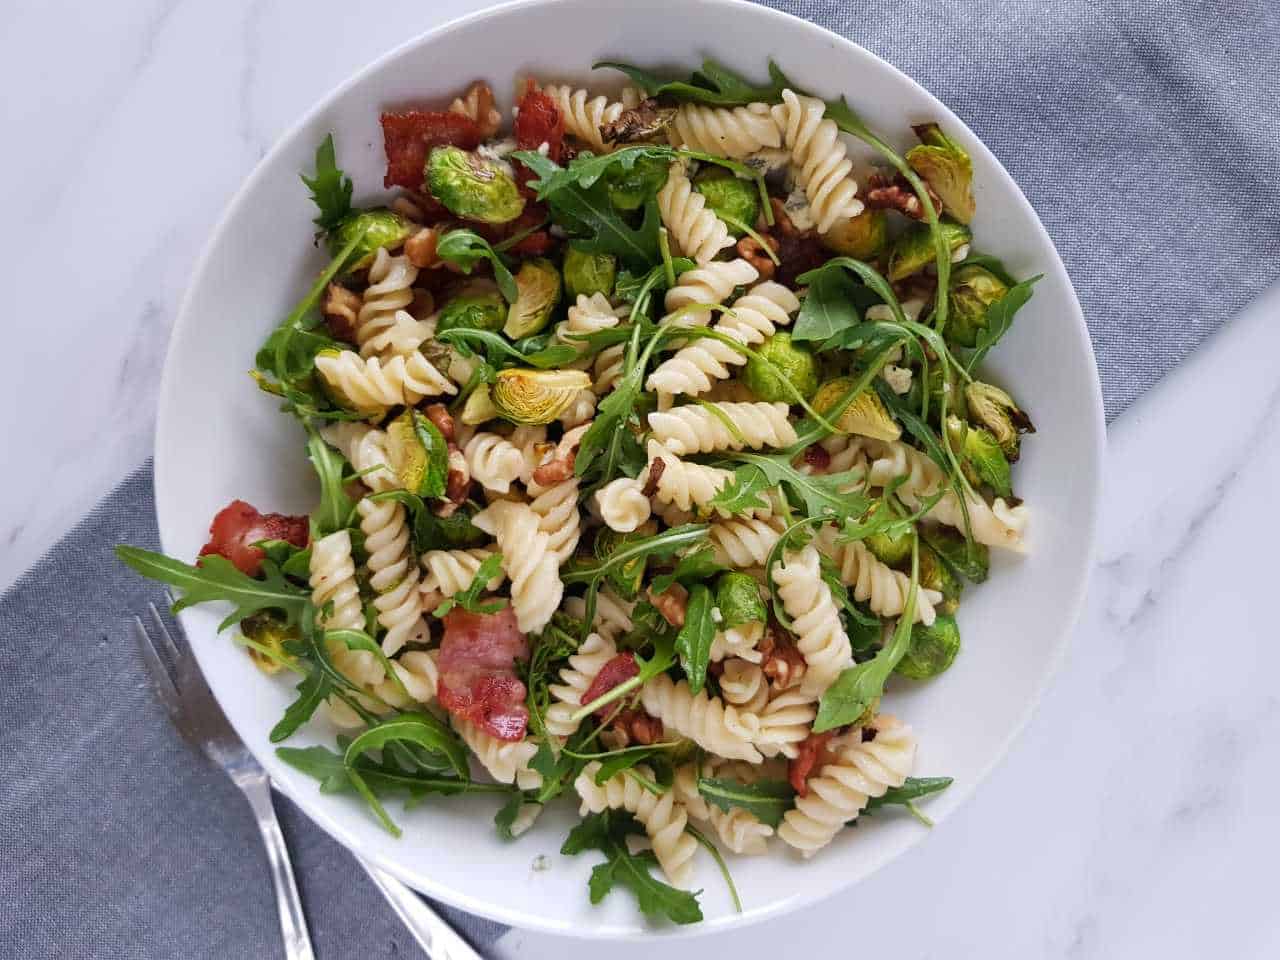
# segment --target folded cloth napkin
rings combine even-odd
[[[114,560],[113,545],[123,542],[159,550],[150,463],[137,470],[0,599],[0,756],[5,780],[0,806],[0,956],[34,958],[270,958],[284,955],[265,852],[247,804],[228,778],[183,743],[156,702],[125,620],[150,602],[165,603],[162,593]],[[348,853],[279,794],[275,802],[292,855],[318,957],[338,958],[420,957],[417,944]],[[489,947],[508,928],[450,908],[439,908],[478,949]]]

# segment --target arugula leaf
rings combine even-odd
[[[630,562],[639,557],[662,559],[670,557],[678,550],[704,540],[708,536],[709,527],[705,524],[690,523],[668,529],[657,534],[621,544],[605,558],[573,561],[562,569],[562,580],[566,586],[578,583],[596,583],[612,569],[623,568]]]
[[[320,503],[311,516],[312,540],[315,541],[349,526],[355,509],[355,503],[347,493],[344,478],[346,461],[342,454],[327,444],[317,431],[308,426],[307,455],[318,477],[321,491]]]
[[[792,328],[792,340],[797,341],[825,341],[838,335],[844,330],[861,322],[862,317],[855,301],[857,286],[846,272],[830,263],[806,273],[796,283],[808,283],[808,292],[801,304],[801,309]]]
[[[330,132],[317,148],[315,155],[315,175],[311,178],[301,174],[301,179],[311,192],[311,197],[320,213],[313,221],[323,232],[329,232],[339,225],[351,212],[352,182],[336,164],[335,148],[332,134]]]
[[[195,604],[213,601],[227,601],[235,608],[218,626],[219,631],[261,610],[276,610],[283,614],[288,624],[298,623],[303,611],[311,603],[309,592],[288,582],[270,560],[263,560],[262,579],[256,579],[243,573],[225,558],[216,554],[203,555],[199,566],[190,565],[156,552],[121,544],[115,548],[116,556],[138,574],[182,590],[182,595],[172,608],[175,613]]]
[[[1011,325],[1015,314],[1028,302],[1032,295],[1034,285],[1044,276],[1040,274],[1016,284],[986,310],[985,326],[981,331],[973,351],[970,355],[965,369],[970,374],[992,348],[1007,332]]]
[[[505,794],[513,792],[513,787],[416,774],[404,774],[370,762],[365,757],[357,760],[355,766],[367,786],[380,797],[399,792],[408,792],[411,797],[420,798],[429,793],[453,794],[462,793],[486,793]],[[320,781],[320,791],[325,794],[355,792],[356,788],[349,777],[343,755],[318,745],[305,748],[278,747],[276,751],[277,756],[299,771]]]
[[[697,783],[698,790],[702,797],[722,810],[730,812],[735,808],[745,809],[763,823],[775,828],[779,826],[785,814],[794,804],[795,791],[788,782],[777,780],[764,780],[749,784],[726,778],[700,778]]]
[[[614,776],[625,770],[629,770],[638,764],[662,756],[665,751],[682,748],[684,744],[675,742],[624,748],[593,757],[600,760],[600,766],[594,777],[596,785],[603,785]],[[577,759],[585,759],[585,755],[578,755]]]
[[[651,582],[651,589],[654,594],[664,593],[674,583],[679,582],[689,587],[698,582],[708,582],[721,573],[729,569],[715,559],[715,550],[708,544],[703,544],[681,557],[672,571],[657,577]]]
[[[272,743],[277,743],[289,738],[301,725],[309,720],[319,705],[330,692],[330,685],[322,670],[313,667],[297,688],[299,694],[297,700],[287,708],[283,717],[270,731],[269,738]]]
[[[954,782],[952,777],[940,777],[924,778],[908,777],[900,787],[889,788],[882,796],[870,798],[863,810],[863,814],[870,813],[879,808],[891,805],[908,805],[915,800],[936,794],[944,790]]]
[[[910,584],[903,610],[891,639],[872,659],[844,670],[820,698],[818,711],[812,729],[815,734],[858,722],[883,694],[884,686],[894,668],[910,648],[914,617],[904,611],[915,611],[919,587],[919,537],[913,535]]]
[[[699,583],[690,588],[684,622],[677,635],[675,646],[692,692],[696,695],[705,685],[711,646],[717,629],[711,615],[714,603],[710,590],[705,584]]]
[[[526,801],[523,795],[515,792],[509,799],[496,813],[494,819],[495,827],[501,839],[508,842],[517,839],[511,830],[515,821]]]
[[[466,748],[456,736],[442,721],[428,713],[401,713],[377,723],[359,735],[348,745],[343,758],[348,778],[386,829],[395,836],[400,836],[401,830],[390,818],[374,791],[366,781],[363,772],[356,764],[356,760],[366,751],[381,749],[393,742],[415,744],[430,753],[443,757],[461,781],[470,779]]]
[[[650,97],[664,97],[680,102],[694,102],[718,106],[739,106],[754,102],[779,103],[783,89],[799,90],[786,76],[772,59],[768,62],[769,84],[756,87],[740,75],[711,58],[705,58],[699,71],[694,72],[687,81],[665,81],[654,74],[641,68],[621,62],[603,61],[593,64],[593,69],[613,69],[624,73]]]
[[[498,364],[501,357],[510,357],[519,363],[542,369],[562,367],[580,356],[575,348],[567,344],[552,345],[531,353],[522,352],[500,335],[494,332],[468,328],[454,328],[436,333],[435,339],[461,348],[463,352],[469,353],[468,341],[478,343],[484,346],[491,363]]]
[[[630,814],[621,811],[607,810],[587,817],[571,830],[560,851],[569,857],[591,849],[600,851],[607,859],[592,870],[589,882],[589,894],[592,904],[598,904],[615,887],[622,886],[633,893],[642,912],[649,917],[664,917],[678,924],[696,923],[702,919],[702,912],[697,901],[697,894],[677,889],[657,879],[649,870],[658,863],[651,850],[632,855],[627,844],[627,835],[644,833],[643,829]]]
[[[340,642],[346,646],[348,650],[368,652],[378,660],[387,678],[405,697],[409,698],[408,692],[396,671],[378,643],[368,633],[359,630],[340,629],[323,631],[325,643],[331,641]]]
[[[585,189],[591,189],[605,174],[624,173],[633,170],[637,161],[644,159],[670,161],[677,157],[677,150],[669,146],[654,144],[640,144],[620,148],[608,153],[596,155],[586,151],[570,162],[567,166],[538,181],[535,186],[537,199],[544,200],[552,194],[574,184]]]
[[[511,304],[518,299],[518,290],[514,277],[501,257],[486,240],[470,229],[454,229],[441,234],[437,242],[436,253],[441,259],[458,267],[465,274],[470,274],[477,261],[487,259],[492,265],[495,281],[504,298]]]
[[[621,263],[635,270],[646,270],[659,258],[658,235],[660,220],[656,202],[652,200],[645,205],[643,219],[638,227],[632,228],[615,209],[610,201],[606,184],[597,180],[589,189],[572,180],[561,180],[553,192],[542,193],[544,186],[563,170],[559,165],[536,151],[519,151],[511,155],[537,175],[538,179],[530,182],[530,186],[544,196],[556,222],[575,238],[571,246],[584,252],[616,255]]]
[[[728,459],[744,463],[755,470],[759,476],[737,469],[732,487],[727,484],[723,503],[735,505],[745,500],[744,490],[756,497],[765,489],[784,487],[801,501],[809,517],[840,519],[863,514],[870,505],[868,498],[858,489],[864,480],[863,471],[853,470],[830,474],[805,474],[794,467],[786,454],[769,455],[741,452],[727,455]],[[719,507],[722,503],[719,495],[710,503]]]
[[[486,614],[496,613],[506,606],[506,601],[498,598],[482,603],[478,602],[480,594],[486,589],[488,583],[501,572],[502,554],[494,553],[482,562],[468,587],[444,600],[433,612],[434,617],[442,618],[455,607],[460,607],[473,613]]]

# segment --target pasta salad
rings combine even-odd
[[[772,62],[761,86],[709,59],[685,81],[610,62],[631,84],[615,96],[531,78],[520,81],[508,125],[489,86],[477,81],[448,105],[383,114],[386,205],[359,210],[330,135],[304,177],[331,260],[258,351],[251,376],[298,423],[321,495],[309,517],[266,513],[239,499],[218,512],[195,565],[130,546],[117,548],[124,563],[182,593],[175,608],[214,600],[234,607],[223,623],[263,672],[297,682],[297,696],[269,736],[283,760],[320,780],[322,791],[355,793],[389,832],[401,832],[387,801],[449,803],[455,794],[496,794],[498,833],[514,838],[564,793],[582,814],[561,852],[603,854],[589,889],[594,903],[616,885],[632,891],[645,914],[684,924],[702,919],[689,883],[701,847],[729,876],[723,854],[758,855],[775,845],[812,857],[859,817],[902,809],[929,823],[915,802],[947,787],[949,778],[915,776],[916,731],[881,706],[887,686],[930,682],[948,669],[961,648],[957,612],[965,585],[987,579],[990,550],[1024,551],[1027,514],[1010,481],[1030,419],[1005,389],[981,379],[981,365],[1033,290],[975,247],[973,170],[964,146],[935,123],[914,127],[917,144],[901,154],[865,126],[845,100],[825,101],[799,89]],[[282,745],[310,722],[338,728],[336,749]]]

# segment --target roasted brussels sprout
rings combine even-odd
[[[935,253],[930,226],[926,223],[914,223],[899,235],[893,244],[890,257],[888,278],[895,283],[919,272],[935,260]],[[966,226],[944,219],[939,225],[947,244],[953,255],[971,242],[971,232]]]
[[[612,293],[616,277],[617,261],[612,255],[581,252],[570,246],[566,250],[563,262],[563,276],[565,291],[570,299],[574,300],[581,295],[590,296],[598,292],[607,296]]]
[[[937,608],[941,613],[953,614],[957,608],[963,589],[963,584],[933,549],[926,544],[921,544],[918,551],[919,573],[919,583],[921,587],[935,590],[942,594],[943,600]]]
[[[737,178],[727,169],[717,166],[710,166],[696,176],[693,182],[694,189],[706,199],[706,206],[725,222],[734,236],[740,236],[745,232],[734,224],[754,225],[760,210],[758,189],[753,182]]]
[[[345,269],[349,272],[365,269],[370,265],[378,248],[385,247],[390,251],[399,247],[415,228],[404,218],[384,207],[370,210],[355,212],[347,216],[328,236],[328,247],[331,255],[335,256],[356,236],[363,235],[355,248]]]
[[[833,252],[863,260],[871,260],[877,257],[885,250],[887,243],[887,215],[884,210],[868,208],[855,217],[839,221],[826,233],[820,236],[823,244]]]
[[[447,443],[437,427],[423,414],[413,409],[406,409],[387,426],[388,458],[399,479],[401,488],[424,497],[438,497],[444,495],[448,470],[448,455]]]
[[[499,414],[512,422],[530,425],[547,424],[561,416],[575,400],[578,392],[591,387],[591,378],[586,372],[575,370],[542,370],[518,368],[509,368],[499,372],[491,390],[491,399]]]
[[[462,424],[474,426],[483,423],[500,415],[498,408],[493,403],[489,385],[482,383],[474,389],[466,399],[460,417]]]
[[[941,412],[944,396],[948,413],[963,417],[965,409],[965,397],[960,385],[959,375],[953,367],[948,367],[948,375],[944,376],[942,363],[930,363],[926,384],[929,391],[929,406],[931,411]],[[916,378],[916,382],[920,382],[920,378]]]
[[[761,401],[793,403],[794,395],[785,388],[782,376],[805,398],[811,397],[817,388],[817,361],[809,350],[793,343],[789,332],[779,331],[758,346],[756,352],[771,364],[772,368],[754,356],[749,359],[742,375],[742,381]]]
[[[756,580],[748,574],[733,571],[724,573],[717,580],[715,592],[715,605],[721,616],[720,626],[728,628],[748,623],[761,623],[767,619],[767,613]]]
[[[866,546],[881,561],[891,566],[899,566],[909,559],[911,555],[912,537],[910,530],[903,530],[895,534],[888,532],[881,532],[872,534],[865,539]]]
[[[240,629],[244,636],[258,645],[269,650],[274,657],[263,653],[251,647],[246,648],[251,660],[266,674],[276,674],[283,666],[280,660],[292,662],[294,658],[287,650],[286,645],[297,641],[300,636],[298,628],[288,625],[279,615],[263,610],[240,621]]]
[[[973,381],[964,390],[970,421],[988,430],[995,437],[1010,464],[1018,461],[1020,454],[1020,434],[1036,431],[1028,416],[1018,408],[1012,397],[1005,391],[988,383]]]
[[[953,572],[972,582],[978,583],[986,581],[989,571],[989,548],[985,545],[977,542],[969,543],[961,532],[951,527],[940,526],[925,528],[922,533],[923,539]]]
[[[910,679],[923,680],[938,676],[950,667],[960,649],[960,634],[954,617],[946,614],[939,614],[932,625],[917,623],[912,628],[910,646],[907,652],[895,667],[895,672]]]
[[[624,564],[611,566],[606,575],[608,582],[622,599],[629,601],[636,599],[644,580],[647,562],[647,556],[641,555]],[[594,546],[594,552],[597,559],[602,561],[607,559],[620,547],[629,542],[653,535],[657,531],[656,524],[650,522],[631,532],[621,533],[603,526],[597,534]]]
[[[879,396],[873,389],[867,388],[854,397],[835,422],[842,431],[885,441],[897,441],[901,436],[902,428],[888,411]],[[813,399],[813,405],[821,414],[836,407],[854,384],[853,378],[843,377],[825,383],[817,392]]]
[[[992,273],[984,268],[976,265],[960,267],[953,275],[950,287],[951,309],[945,331],[946,338],[953,343],[967,347],[975,347],[980,332],[987,327],[987,310],[1008,292],[1008,286]]]
[[[561,296],[561,281],[559,272],[553,263],[547,259],[539,258],[524,262],[515,276],[518,293],[517,300],[509,306],[503,332],[513,340],[537,334],[546,327]]]
[[[942,201],[945,212],[960,223],[969,224],[975,212],[975,203],[972,191],[972,164],[967,152],[943,133],[937,124],[925,124],[913,127],[922,144],[908,151],[905,156],[908,163],[929,185]]]
[[[426,181],[431,194],[451,212],[464,219],[494,224],[506,223],[517,218],[524,209],[525,201],[514,181],[493,161],[453,146],[443,146],[432,149],[426,164]]]
[[[990,487],[997,496],[1008,498],[1012,496],[1009,462],[996,438],[985,428],[969,427],[965,433],[963,444],[963,453],[966,465],[970,467],[979,482]]]
[[[437,332],[460,328],[496,332],[502,329],[507,313],[507,304],[492,283],[485,281],[469,285],[448,301],[441,310],[437,319]]]
[[[654,157],[638,158],[628,170],[621,165],[614,166],[606,177],[609,200],[615,208],[621,211],[637,210],[658,192],[666,181],[669,165],[666,160]]]

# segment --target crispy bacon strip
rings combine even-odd
[[[450,145],[472,150],[481,142],[481,132],[476,122],[464,115],[447,112],[413,110],[401,113],[385,112],[381,116],[387,165],[384,181],[384,187],[400,186],[416,190],[423,188],[425,163],[432,147]]]
[[[799,797],[807,796],[807,781],[811,774],[832,759],[827,746],[834,735],[834,730],[821,733],[812,733],[800,744],[796,757],[788,762],[788,780]]]
[[[580,703],[585,706],[602,696],[620,684],[639,674],[639,668],[631,651],[618,654],[604,664],[592,682],[580,697]],[[607,704],[596,711],[596,715],[602,719],[612,711],[616,704]]]
[[[506,741],[517,741],[523,738],[527,729],[528,711],[525,704],[526,688],[516,675],[515,663],[529,658],[527,637],[518,629],[513,609],[509,605],[501,611],[491,614],[476,614],[456,607],[444,617],[444,636],[437,659],[439,670],[438,700],[451,714],[472,721],[495,738]]]
[[[253,543],[266,540],[284,540],[298,547],[305,547],[309,541],[309,524],[307,516],[291,516],[278,513],[261,514],[250,504],[241,500],[234,500],[215,515],[210,527],[210,539],[200,551],[200,556],[215,554],[223,556],[248,576],[255,576],[260,572],[265,553]]]

